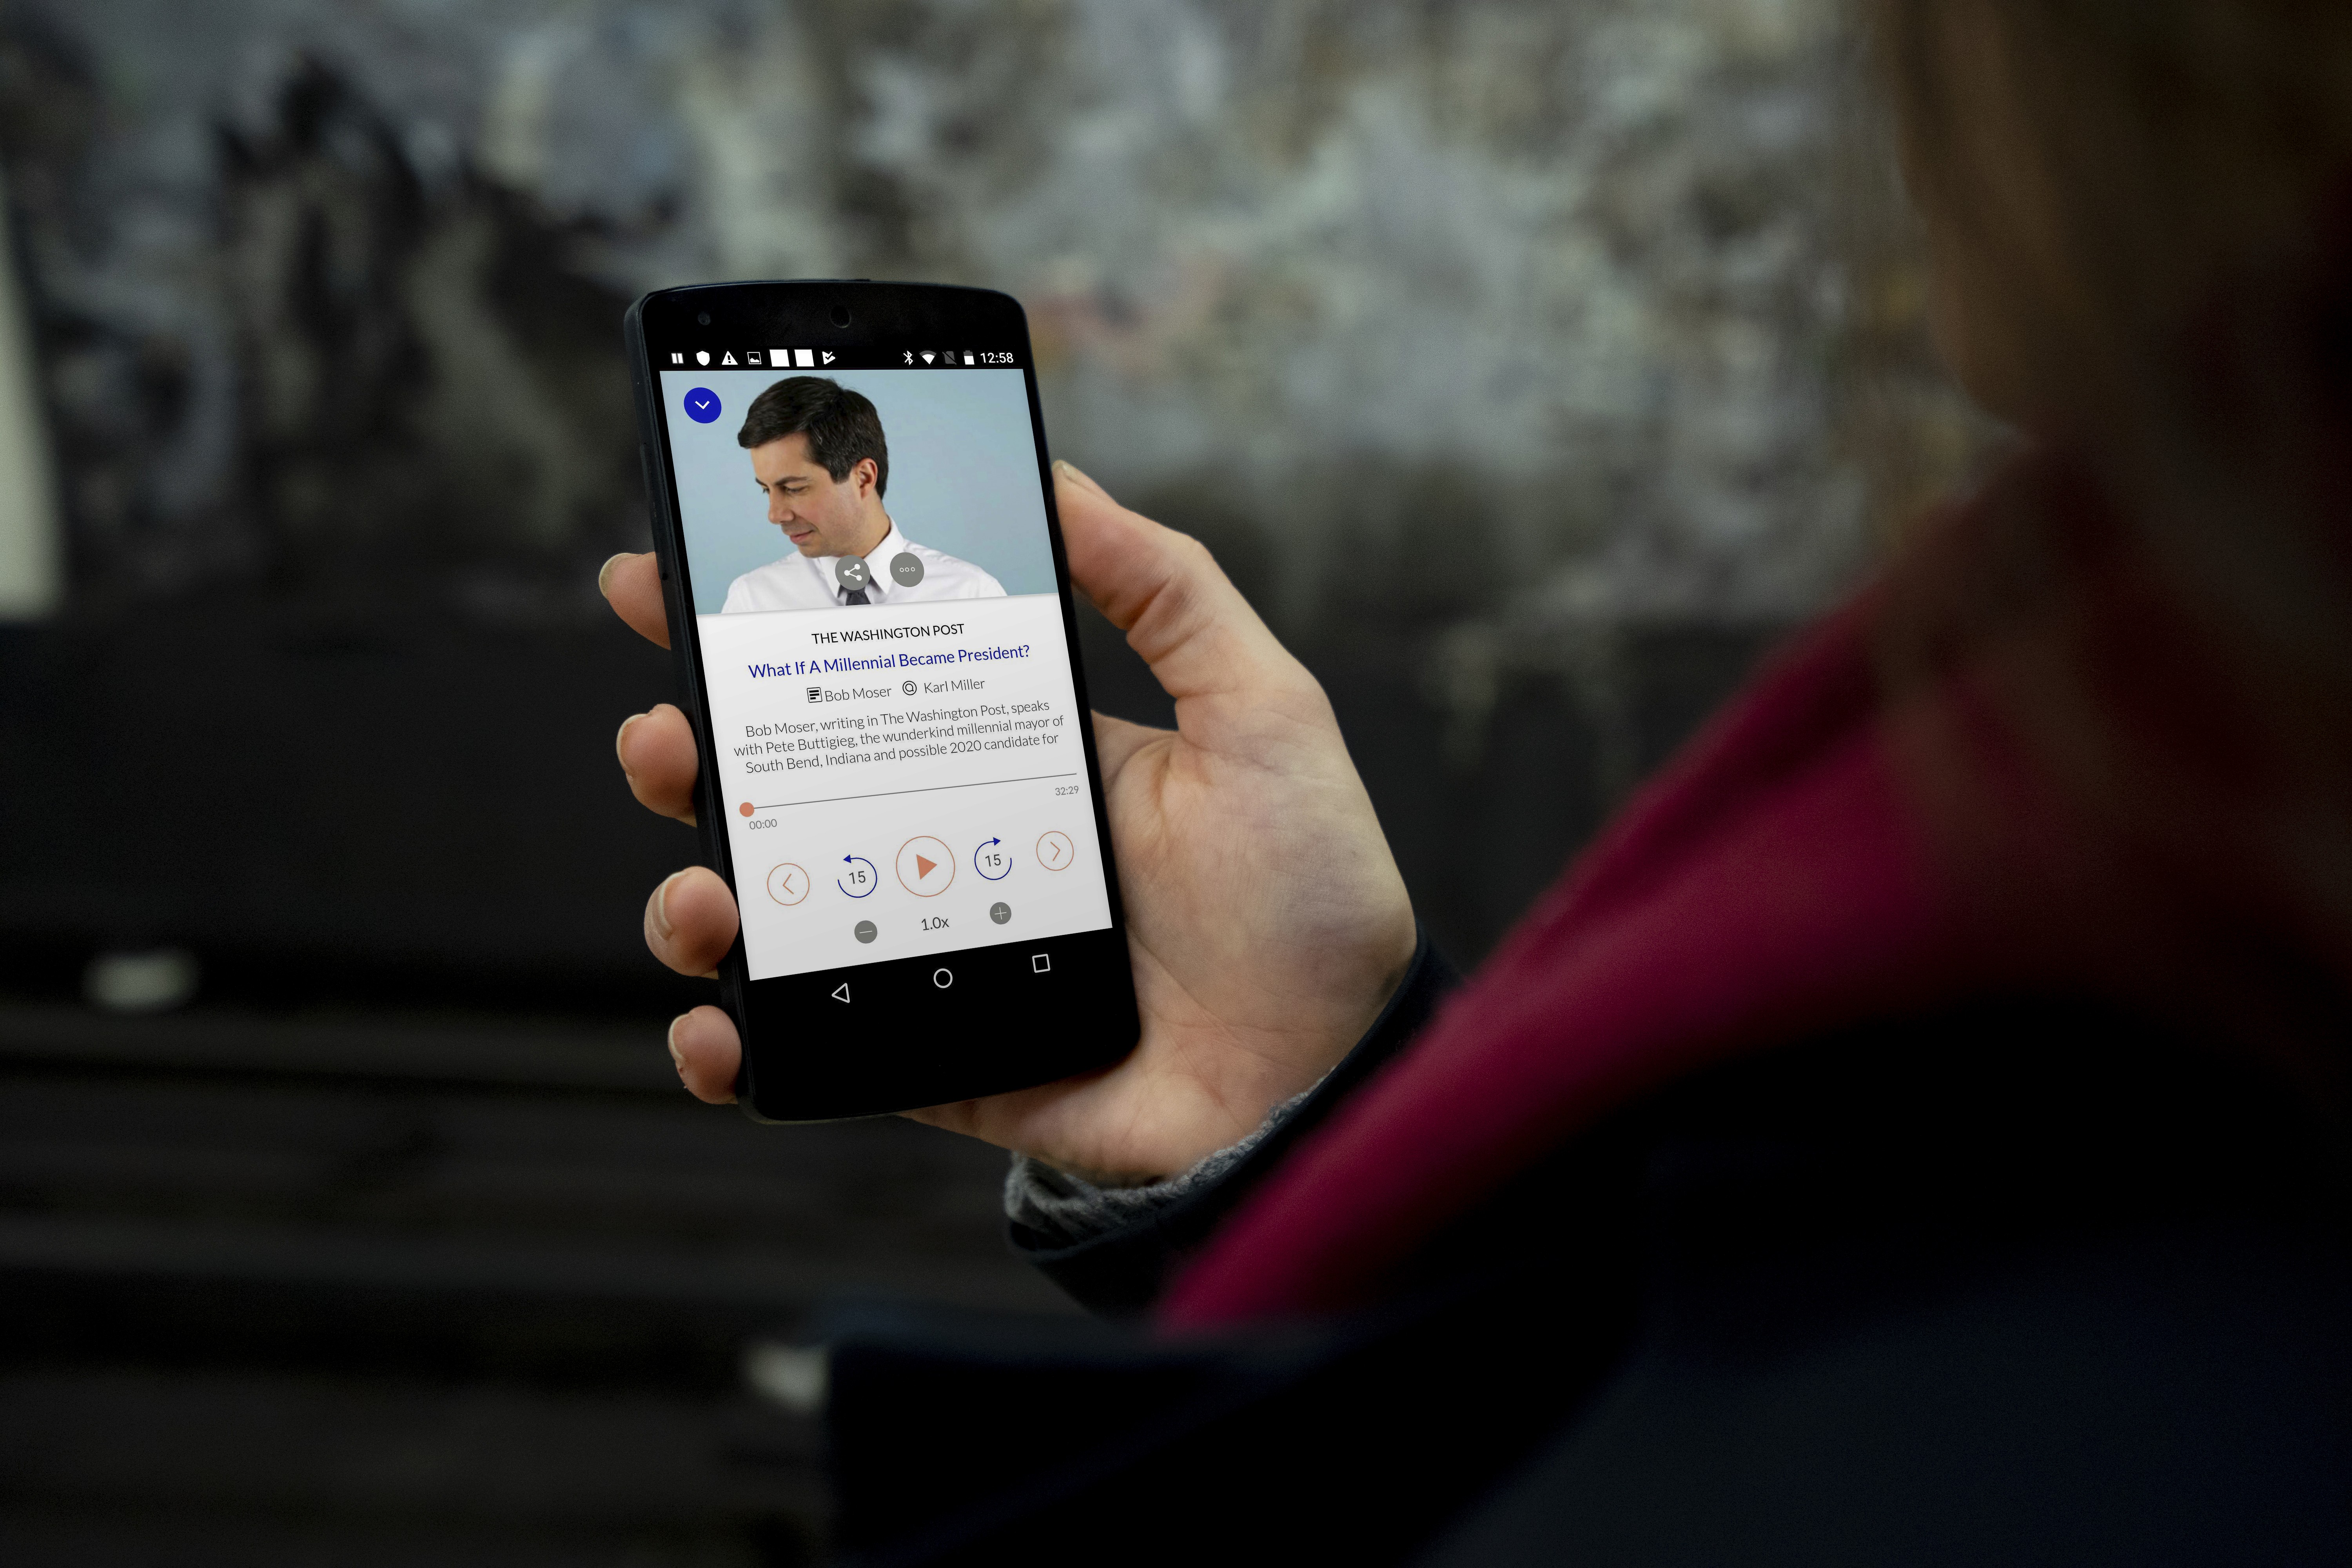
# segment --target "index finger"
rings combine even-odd
[[[636,632],[665,649],[670,647],[664,596],[654,554],[621,552],[610,558],[599,572],[598,586],[619,616]]]

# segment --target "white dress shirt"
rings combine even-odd
[[[865,590],[870,604],[879,605],[1004,596],[1006,592],[995,577],[971,563],[907,540],[892,520],[890,529],[877,546],[866,554],[870,580]],[[720,613],[830,608],[845,605],[848,591],[841,586],[835,572],[841,556],[805,556],[795,552],[735,578],[730,585]],[[890,575],[890,562],[901,552],[911,552],[923,562],[923,579],[912,587],[900,586]]]

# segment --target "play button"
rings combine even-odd
[[[944,892],[953,883],[956,868],[952,853],[942,840],[927,835],[908,839],[897,854],[895,869],[902,887],[918,897],[931,898]]]

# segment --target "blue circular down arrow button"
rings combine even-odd
[[[1002,838],[992,837],[975,847],[972,858],[973,868],[979,876],[989,880],[1002,879],[1012,869],[1013,860],[1011,854],[1003,847]]]
[[[878,885],[873,862],[862,857],[844,856],[845,872],[837,879],[836,885],[842,892],[855,900],[870,896]]]
[[[697,387],[688,390],[684,395],[683,406],[689,418],[700,424],[709,424],[718,419],[722,412],[720,401],[715,393],[707,388]]]

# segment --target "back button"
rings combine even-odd
[[[851,1003],[849,984],[845,981],[828,994],[835,999],[845,1004]]]

